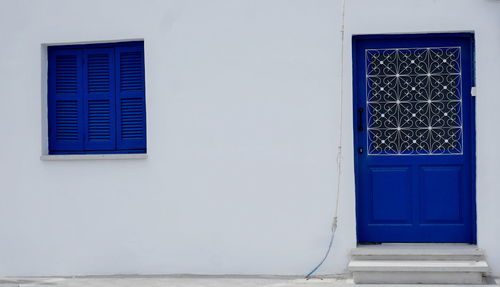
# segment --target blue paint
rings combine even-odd
[[[84,57],[83,73],[84,91],[84,117],[85,151],[91,151],[116,150],[116,122],[117,120],[115,106],[115,75],[120,73],[115,73],[114,56],[114,48],[96,48],[94,49],[83,49]]]
[[[353,111],[355,154],[357,236],[359,242],[455,242],[474,243],[476,239],[475,194],[475,145],[474,100],[469,93],[473,84],[473,34],[465,33],[448,34],[382,35],[353,36],[353,72],[354,84]],[[368,155],[367,112],[367,96],[365,54],[366,49],[421,48],[427,47],[460,47],[461,66],[462,120],[463,153],[438,154],[426,155],[421,154],[389,155]],[[358,108],[363,108],[361,114]]]
[[[116,70],[122,73],[117,73],[118,77],[116,83],[117,118],[123,119],[117,123],[117,132],[120,136],[116,146],[120,150],[128,150],[141,149],[146,147],[146,120],[145,97],[144,99],[145,90],[144,59],[142,46],[127,46],[115,48]]]
[[[132,42],[61,46],[48,47],[48,102],[49,154],[146,153],[146,125],[143,42]]]
[[[48,100],[49,144],[49,151],[64,150],[75,150],[80,151],[84,149],[84,137],[83,89],[83,54],[81,50],[63,50],[49,49],[48,58],[49,63],[48,68]],[[59,70],[57,70],[56,59],[59,59]],[[59,74],[60,81],[56,81],[57,74]],[[57,109],[59,109],[59,116],[57,116]]]

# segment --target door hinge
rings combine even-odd
[[[471,87],[471,95],[472,97],[476,97],[477,96],[476,87]]]

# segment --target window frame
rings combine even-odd
[[[147,110],[146,87],[146,61],[145,44],[143,39],[134,39],[132,40],[110,41],[104,42],[72,43],[42,44],[41,50],[42,54],[42,132],[42,147],[41,160],[96,159],[134,159],[147,158]],[[119,149],[118,139],[116,139],[115,149],[111,150],[84,150],[71,150],[65,151],[51,150],[50,137],[50,128],[55,123],[51,121],[49,109],[50,91],[49,75],[50,67],[49,58],[50,50],[82,50],[82,54],[88,49],[125,48],[127,47],[141,47],[143,60],[142,64],[143,74],[143,89],[142,93],[143,105],[142,110],[144,114],[144,120],[143,124],[144,132],[143,138],[144,142],[144,148],[136,149]],[[118,113],[114,113],[113,117],[115,117],[114,130],[119,126]],[[115,83],[118,87],[118,76],[119,72],[115,64],[114,75],[117,78]],[[119,92],[117,89],[113,95],[116,100],[120,99]],[[82,117],[88,117],[88,111],[84,111]],[[115,63],[117,62],[117,53],[115,53]],[[85,95],[84,99],[89,98]],[[85,80],[79,79],[83,82]]]

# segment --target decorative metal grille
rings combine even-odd
[[[366,49],[367,120],[368,154],[373,155],[456,154],[462,154],[462,108],[460,47],[435,47],[431,48],[375,49]]]

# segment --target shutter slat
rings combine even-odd
[[[130,99],[121,99],[121,139],[140,139],[144,138],[145,134],[144,124],[142,120],[144,117],[144,104],[143,99],[137,98]]]
[[[110,100],[91,100],[88,104],[88,139],[92,141],[93,140],[109,140],[111,137],[111,130],[110,123],[111,125],[110,104]]]
[[[79,128],[79,124],[77,115],[78,113],[78,104],[76,100],[60,100],[56,102],[56,141],[73,141],[78,140]]]
[[[143,65],[143,55],[142,51],[122,51],[120,54],[120,91],[136,91],[143,90],[144,80]]]
[[[110,92],[111,86],[112,85],[111,80],[112,67],[111,64],[111,57],[113,57],[112,53],[92,53],[87,55],[87,84],[88,92],[90,93],[99,91],[100,92]]]
[[[56,93],[77,93],[78,85],[77,75],[78,73],[78,54],[65,54],[55,56],[55,83]]]

